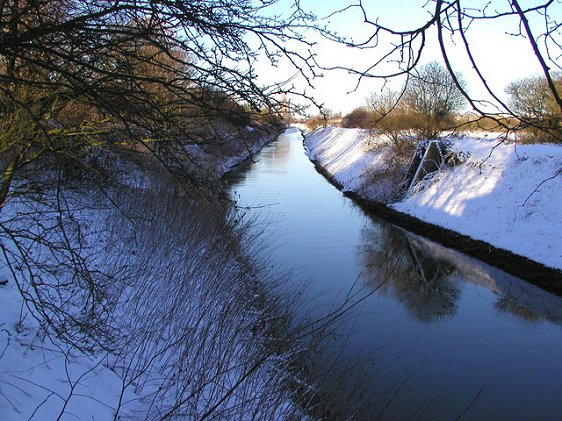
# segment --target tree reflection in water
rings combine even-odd
[[[514,297],[508,294],[500,297],[495,304],[495,308],[501,311],[515,316],[522,319],[533,322],[539,322],[543,319],[540,314],[533,309],[528,306],[523,305]]]
[[[404,232],[388,224],[380,225],[374,222],[362,228],[362,245],[358,248],[363,267],[362,278],[366,286],[373,288],[384,282],[380,289],[382,293],[393,294],[407,309],[411,314],[421,321],[426,322],[432,322],[456,315],[457,303],[460,296],[460,291],[452,281],[457,270],[454,265],[444,260],[434,258],[426,251],[415,244]]]
[[[494,308],[499,311],[529,322],[541,322],[546,320],[559,324],[562,320],[562,299],[539,288],[476,260],[404,231],[389,224],[379,224],[374,220],[362,229],[362,242],[358,252],[363,269],[362,280],[368,288],[375,288],[381,284],[379,290],[382,294],[392,295],[407,308],[408,312],[423,322],[433,322],[456,315],[459,304],[462,286],[459,282],[466,282],[483,287],[493,292],[497,297]]]

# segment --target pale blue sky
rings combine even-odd
[[[527,41],[521,37],[514,37],[505,33],[517,31],[516,21],[508,19],[498,19],[474,24],[468,32],[469,39],[478,63],[490,84],[495,87],[498,94],[504,95],[505,86],[511,81],[537,74],[540,70]],[[363,105],[365,99],[371,92],[380,90],[382,85],[381,81],[364,79],[355,92],[347,93],[355,88],[357,77],[342,71],[324,72],[324,77],[317,79],[313,82],[315,89],[307,89],[321,102],[334,111],[348,112],[354,108]],[[428,11],[423,6],[427,4],[427,0],[364,0],[364,5],[371,21],[379,18],[379,23],[398,29],[407,29],[424,23],[429,17]],[[364,69],[376,61],[380,54],[381,49],[367,50],[357,50],[336,45],[323,40],[315,34],[309,34],[307,38],[318,42],[314,50],[320,63],[326,66],[340,65],[360,69]],[[342,35],[352,37],[356,41],[368,36],[372,31],[370,26],[364,23],[359,9],[355,8],[321,21]],[[484,91],[476,82],[475,75],[458,45],[450,44],[449,49],[456,68],[461,70],[472,94],[479,97],[484,97]],[[354,2],[343,0],[300,0],[302,8],[313,11],[320,19]],[[436,34],[432,32],[423,57],[423,63],[436,59],[441,61],[441,54],[435,40]],[[283,78],[290,74],[290,69],[282,66],[277,71],[266,66],[260,72],[266,79]],[[285,10],[294,0],[282,0],[275,8],[280,11]],[[474,8],[483,7],[489,0],[472,0],[469,4]],[[507,8],[508,0],[493,0],[495,8]],[[558,16],[562,16],[562,5],[555,2]],[[528,0],[520,2],[526,7],[539,1]],[[398,80],[392,82],[396,89],[402,82]],[[434,7],[431,2],[427,7]]]

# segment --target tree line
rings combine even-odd
[[[433,135],[440,124],[443,128],[457,127],[451,119],[462,107],[440,108],[441,95],[450,90],[455,98],[463,98],[467,111],[462,122],[473,127],[495,128],[505,133],[515,132],[525,140],[562,142],[561,118],[562,114],[562,65],[560,61],[562,50],[559,1],[547,0],[524,4],[517,0],[496,1],[430,0],[421,7],[426,17],[422,22],[405,26],[396,22],[384,23],[381,19],[371,17],[376,10],[360,0],[344,7],[332,14],[359,13],[365,25],[370,29],[364,39],[348,39],[344,41],[347,46],[368,52],[374,58],[363,68],[346,65],[330,67],[331,70],[342,70],[357,76],[358,83],[367,78],[376,79],[386,82],[397,77],[407,78],[404,87],[398,92],[384,92],[369,99],[368,106],[357,110],[347,118],[348,125],[357,125],[357,120],[371,112],[371,126],[375,121],[384,129],[397,115],[407,113],[408,124],[402,118],[391,125],[396,128],[402,124],[414,129],[422,136]],[[539,71],[537,75],[511,82],[506,89],[508,99],[498,90],[502,87],[491,85],[486,71],[477,57],[476,50],[488,46],[479,46],[471,42],[470,34],[474,27],[489,28],[504,24],[511,28],[507,35],[525,42]],[[424,61],[430,47],[429,39],[434,39],[441,56],[441,68]],[[470,71],[483,93],[477,96],[471,93],[463,78],[463,70]],[[425,122],[415,121],[420,112],[428,117]],[[464,61],[452,59],[452,51],[464,57]]]
[[[513,113],[500,116],[480,116],[472,111],[466,111],[467,101],[444,66],[434,61],[412,70],[402,88],[398,90],[386,89],[370,94],[364,106],[358,107],[334,122],[345,128],[359,128],[368,129],[383,135],[396,144],[407,139],[430,139],[438,137],[442,131],[469,130],[500,130],[515,133],[520,141],[529,142],[562,142],[562,114],[545,78],[538,76],[532,76],[509,83],[505,89],[509,99],[508,104]],[[327,119],[320,116],[309,120],[309,124],[312,128],[327,124]],[[555,87],[562,92],[562,74],[556,73],[553,78]],[[457,83],[467,87],[460,73],[457,77]]]

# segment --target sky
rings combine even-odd
[[[540,68],[527,40],[510,34],[518,31],[518,21],[508,18],[473,23],[467,35],[478,65],[486,79],[501,97],[506,100],[505,87],[512,81],[539,74]],[[384,83],[379,79],[362,78],[358,85],[358,76],[343,70],[323,71],[321,76],[312,81],[313,87],[309,87],[301,80],[292,82],[312,95],[327,108],[335,112],[346,113],[357,107],[365,104],[365,99],[373,92],[380,92]],[[332,14],[336,10],[346,9],[354,0],[300,0],[301,8],[313,13],[319,18],[318,23],[335,31],[340,35],[358,41],[367,39],[373,32],[373,27],[365,23],[361,10],[356,7],[349,8],[342,13]],[[368,20],[377,21],[388,27],[402,30],[414,28],[426,22],[429,16],[429,11],[434,5],[424,0],[363,0]],[[325,67],[350,67],[361,70],[366,69],[379,59],[388,40],[382,39],[377,48],[362,50],[346,47],[326,40],[314,33],[305,33],[306,40],[317,42],[313,50],[319,64]],[[458,39],[448,39],[448,51],[455,67],[467,82],[471,94],[479,99],[486,99],[486,94],[481,84],[477,83],[477,76],[458,43]],[[264,81],[282,80],[295,71],[286,64],[280,64],[276,70],[267,63],[263,63],[258,73],[265,75]],[[443,62],[434,29],[429,35],[422,58],[422,64],[435,60]],[[280,0],[274,11],[285,13],[289,10],[293,0]],[[490,4],[498,10],[506,10],[507,0],[493,0]],[[489,0],[471,0],[468,4],[475,9],[483,8]],[[555,15],[562,16],[562,4],[556,0],[551,9]],[[402,84],[404,79],[390,80],[386,86],[397,90]],[[541,3],[535,0],[523,0],[523,6],[529,6]],[[386,63],[384,69],[396,70],[396,63]],[[535,19],[534,23],[537,33],[542,22]]]

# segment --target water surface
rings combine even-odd
[[[239,173],[231,192],[240,206],[248,206],[252,215],[258,218],[266,239],[272,246],[272,256],[276,269],[291,271],[288,283],[300,284],[305,279],[305,305],[303,311],[319,318],[346,300],[354,304],[335,328],[335,335],[326,340],[323,353],[315,357],[312,369],[336,373],[343,371],[348,375],[324,378],[319,385],[341,411],[338,416],[345,417],[358,410],[360,419],[384,418],[453,419],[562,419],[562,299],[490,266],[405,231],[365,213],[319,175],[305,154],[299,131],[291,128],[254,158],[254,162]],[[353,392],[351,398],[343,392]]]

